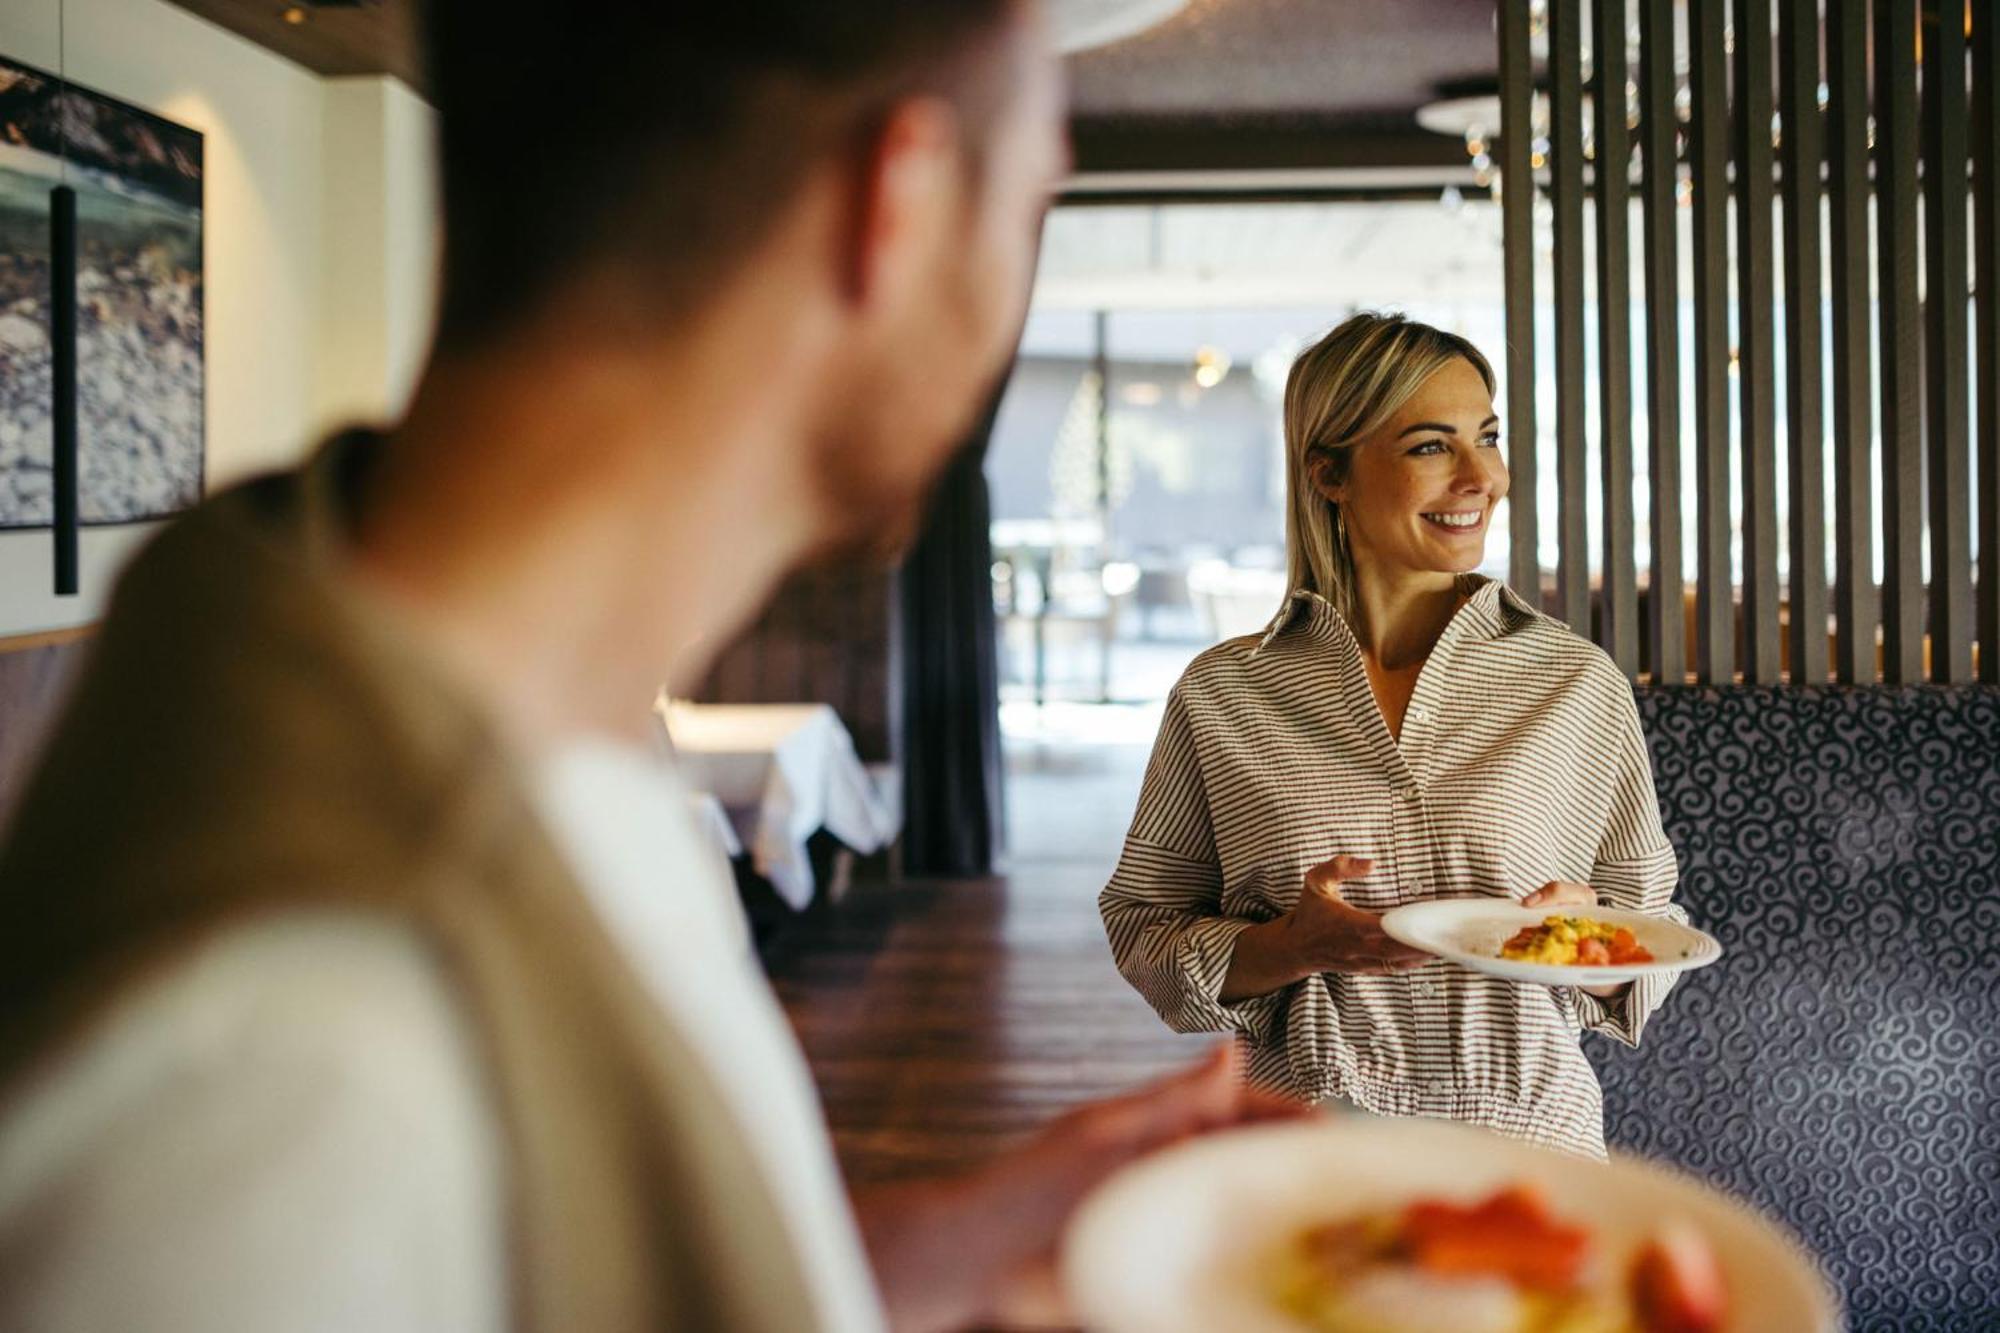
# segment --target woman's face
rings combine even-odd
[[[1498,420],[1485,382],[1470,362],[1457,357],[1432,375],[1402,409],[1376,433],[1351,445],[1348,474],[1337,484],[1320,479],[1321,494],[1341,505],[1349,544],[1356,567],[1382,573],[1465,573],[1481,564],[1491,512],[1508,490],[1508,473],[1499,445]]]

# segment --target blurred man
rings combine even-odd
[[[0,1327],[78,1329],[845,1330],[946,1327],[978,1314],[1009,1274],[1043,1253],[1079,1195],[1116,1164],[1179,1135],[1273,1112],[1242,1090],[1225,1055],[1149,1091],[1074,1113],[1023,1151],[966,1178],[846,1200],[800,1055],[750,957],[725,867],[688,824],[682,790],[644,756],[647,705],[661,679],[688,681],[802,558],[909,534],[930,480],[995,383],[1019,325],[1041,213],[1066,164],[1058,70],[1034,6],[1009,0],[790,0],[544,7],[516,22],[470,0],[437,0],[430,18],[446,212],[445,281],[437,347],[406,418],[387,433],[342,436],[297,470],[225,493],[169,528],[124,576],[89,665],[0,855]]]

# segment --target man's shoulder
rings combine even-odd
[[[0,1238],[39,1234],[33,1291],[0,1298],[0,1325],[13,1299],[33,1300],[100,1326],[128,1326],[142,1307],[152,1328],[252,1327],[269,1285],[244,1273],[219,1273],[200,1306],[189,1275],[224,1261],[268,1264],[274,1284],[299,1279],[299,1301],[337,1300],[328,1283],[374,1274],[386,1328],[415,1328],[423,1305],[499,1315],[500,1145],[497,1117],[486,1096],[476,1045],[444,974],[412,929],[356,912],[295,911],[232,926],[154,970],[17,1082],[0,1105]]]
[[[227,927],[155,966],[132,982],[49,1056],[23,1072],[0,1105],[0,1208],[21,1171],[35,1167],[11,1152],[25,1141],[87,1140],[163,1095],[212,1084],[245,1090],[312,1085],[321,1103],[455,1102],[472,1067],[473,1041],[465,1013],[416,928],[363,910],[315,909],[277,911]]]

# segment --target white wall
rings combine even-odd
[[[321,353],[315,396],[316,435],[352,421],[381,421],[396,416],[406,400],[431,336],[439,245],[433,147],[434,115],[429,106],[395,79],[368,77],[329,80],[326,84],[324,264],[322,268]]]
[[[425,103],[389,79],[328,81],[161,0],[68,0],[60,33],[58,0],[0,0],[0,53],[51,70],[65,58],[69,78],[202,131],[205,136],[206,400],[209,487],[297,459],[333,417],[390,415],[401,403],[428,335],[436,238],[429,154],[431,115]],[[63,599],[51,595],[50,542],[47,532],[0,532],[0,636],[95,620],[119,563],[151,530],[146,524],[83,531],[83,594]],[[373,207],[357,229],[347,230],[357,200]]]

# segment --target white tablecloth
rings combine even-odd
[[[743,846],[731,820],[721,802],[712,794],[705,791],[689,791],[688,798],[694,819],[706,835],[731,859],[743,854]]]
[[[662,700],[658,711],[687,785],[713,796],[726,811],[757,869],[792,907],[807,907],[815,889],[806,840],[822,828],[855,852],[866,854],[886,846],[896,833],[894,821],[833,708],[823,704],[707,705]]]

